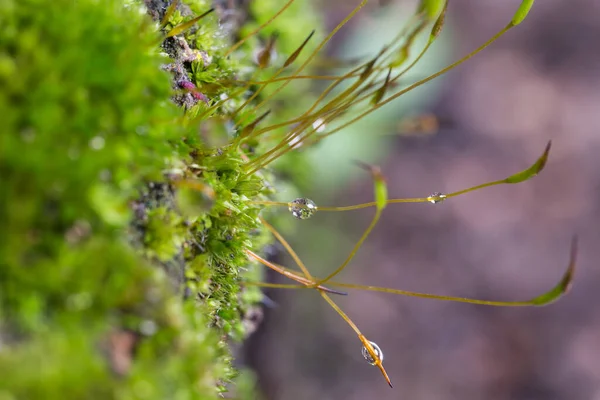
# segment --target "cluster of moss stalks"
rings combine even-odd
[[[257,221],[259,209],[247,201],[268,191],[260,177],[240,174],[243,154],[221,153],[212,146],[222,132],[197,131],[198,123],[185,125],[182,115],[200,115],[205,98],[235,94],[225,83],[241,68],[256,68],[224,59],[227,38],[213,14],[181,37],[164,40],[165,31],[210,9],[209,0],[184,1],[159,30],[168,2],[109,0],[0,0],[0,399],[101,398],[179,399],[219,397],[234,375],[228,341],[244,338],[243,313],[261,294],[240,288],[240,279],[248,262],[242,250],[263,247],[268,241]],[[174,90],[187,86],[184,80],[207,89],[202,95]],[[188,182],[201,175],[203,187],[178,187],[174,182]],[[279,2],[262,0],[254,7],[269,13]],[[285,26],[299,26],[280,21],[281,43],[285,44]]]

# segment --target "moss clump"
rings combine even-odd
[[[0,398],[214,398],[233,374],[226,342],[231,337],[242,337],[239,278],[246,259],[242,250],[265,241],[257,224],[258,207],[247,204],[248,198],[266,190],[257,178],[241,175],[239,155],[221,155],[205,148],[204,142],[177,122],[182,112],[171,102],[176,85],[160,67],[173,62],[158,54],[159,33],[156,26],[134,2],[82,0],[75,1],[0,0],[0,113],[3,117],[0,139],[0,371]],[[177,67],[199,86],[221,80],[234,69],[223,60],[200,66],[203,54],[196,60]],[[194,51],[215,52],[223,46],[215,19],[187,35]],[[177,191],[173,181],[193,181],[201,176],[210,193],[206,207],[184,187]],[[189,2],[172,18],[187,18],[206,2]],[[220,95],[217,89],[207,94]]]

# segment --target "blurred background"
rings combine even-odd
[[[394,389],[389,388],[377,370],[363,360],[356,335],[319,295],[310,291],[266,290],[276,306],[266,309],[266,318],[246,346],[246,360],[255,370],[265,399],[489,399],[600,399],[600,265],[600,157],[600,3],[596,0],[548,0],[536,2],[526,21],[469,62],[346,132],[342,132],[315,151],[314,187],[305,195],[320,205],[346,205],[373,200],[370,177],[351,163],[353,159],[379,163],[387,178],[390,197],[421,197],[437,191],[448,192],[508,176],[529,166],[542,152],[548,139],[554,144],[545,172],[524,184],[498,186],[437,204],[412,204],[388,206],[383,219],[348,268],[338,277],[340,281],[449,295],[501,300],[526,300],[550,289],[560,278],[568,262],[570,238],[575,232],[581,237],[578,269],[573,290],[556,304],[541,308],[496,308],[358,291],[336,301],[369,338],[381,346]],[[422,76],[465,55],[508,24],[520,0],[458,0],[450,3],[442,40],[438,42],[416,73]],[[341,264],[371,219],[373,209],[344,213],[321,213],[307,221],[296,221],[290,240],[311,271],[322,277]],[[404,17],[414,11],[414,2],[394,0],[372,4],[334,39],[328,52],[343,58],[366,49],[377,51],[369,36],[376,28],[397,32]],[[402,135],[401,117],[433,112],[441,122],[438,133]],[[327,28],[333,28],[359,1],[331,0],[319,2]],[[283,265],[293,266],[289,259],[281,258]]]

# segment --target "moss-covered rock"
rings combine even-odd
[[[171,100],[183,95],[187,109],[203,106],[198,97],[172,90],[182,88],[177,73],[205,91],[207,98],[232,90],[225,83],[235,65],[219,56],[226,44],[214,18],[183,36],[193,54],[183,62],[181,49],[186,50],[180,39],[170,39],[172,59],[160,54],[161,32],[137,2],[85,0],[73,1],[0,0],[0,176],[0,398],[214,398],[233,375],[227,340],[244,336],[241,315],[246,306],[240,303],[240,276],[247,261],[242,249],[265,242],[257,221],[258,209],[247,200],[266,190],[258,178],[240,174],[240,154],[222,154],[207,146],[181,119],[182,111]],[[206,1],[189,1],[173,14],[165,30],[206,10]],[[204,190],[186,190],[201,180]],[[165,9],[158,4],[155,13],[162,18]]]

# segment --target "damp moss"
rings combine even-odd
[[[240,299],[257,299],[256,295],[241,293],[240,280],[247,262],[243,249],[267,244],[267,237],[257,221],[258,210],[247,199],[269,191],[258,178],[242,175],[240,155],[214,152],[181,119],[183,110],[177,106],[177,80],[186,77],[210,97],[233,92],[227,83],[238,62],[222,57],[227,41],[213,16],[182,36],[196,58],[182,61],[186,54],[180,40],[162,41],[162,35],[178,23],[206,11],[208,1],[184,1],[161,33],[157,22],[164,14],[166,2],[148,1],[146,9],[137,2],[81,0],[73,1],[0,0],[0,113],[3,117],[0,139],[0,371],[0,398],[216,398],[234,376],[228,342],[245,336],[241,315],[249,305]],[[197,179],[201,172],[207,196],[175,186],[175,181]]]

